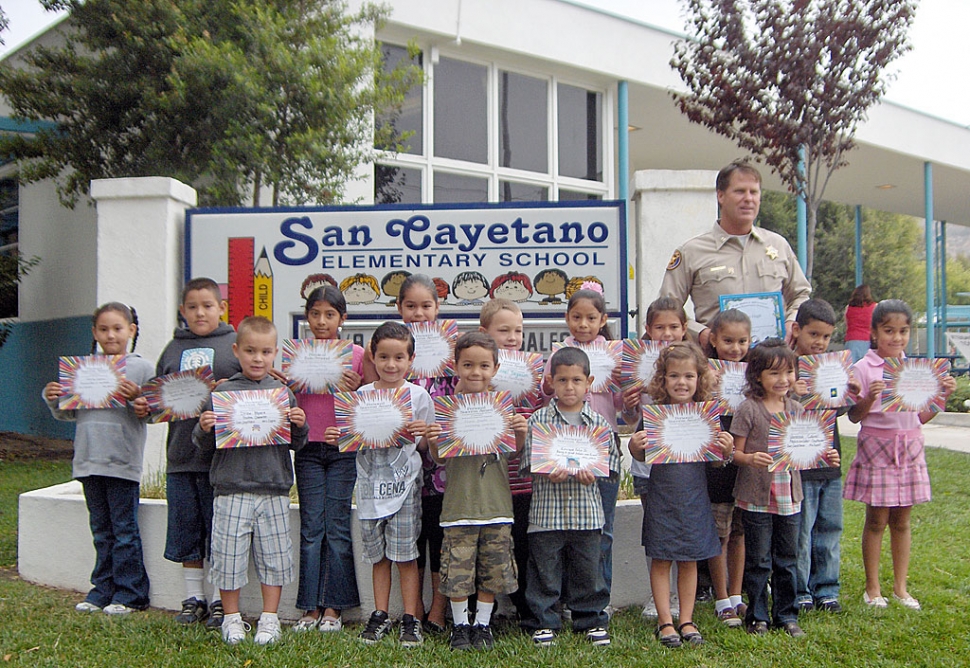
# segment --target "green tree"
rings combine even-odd
[[[251,195],[258,206],[261,187],[270,188],[272,204],[330,203],[341,199],[345,182],[354,177],[358,165],[370,156],[376,133],[378,147],[393,146],[398,139],[388,127],[374,130],[372,118],[402,103],[405,91],[420,79],[420,71],[406,63],[387,74],[382,67],[380,47],[371,36],[388,11],[369,2],[353,13],[342,0],[42,0],[49,9],[69,9],[71,29],[63,46],[37,47],[24,56],[23,68],[0,68],[0,90],[11,105],[15,119],[55,121],[56,126],[29,136],[9,136],[0,141],[0,148],[20,159],[20,177],[25,183],[55,177],[63,203],[72,206],[95,178],[160,175],[173,177],[196,186],[204,204],[240,204]]]
[[[855,129],[886,90],[885,67],[908,50],[907,31],[915,14],[917,0],[685,0],[688,38],[677,42],[671,64],[687,87],[687,93],[673,93],[677,106],[692,121],[728,138],[766,162],[794,193],[806,198],[808,213],[807,276],[813,277],[817,216],[831,173],[848,163],[845,155],[853,148]],[[804,173],[798,167],[803,159]]]

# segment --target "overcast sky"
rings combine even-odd
[[[970,40],[964,35],[970,23],[970,0],[920,0],[911,36],[914,49],[893,64],[898,76],[887,93],[887,99],[963,125],[970,126],[970,87],[959,83],[959,77],[953,77],[952,72],[965,72],[970,64]],[[678,0],[567,0],[579,4],[586,4],[676,31],[683,31],[683,21]],[[42,30],[57,17],[44,11],[37,0],[0,0],[10,22],[8,30],[2,34],[6,45],[0,46],[0,55],[27,40]]]

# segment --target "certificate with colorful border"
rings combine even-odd
[[[336,339],[329,340],[307,339],[284,339],[282,347],[282,372],[287,378],[293,392],[311,394],[330,394],[338,391],[344,371],[352,370],[353,345],[351,341]]]
[[[541,389],[541,380],[544,370],[544,361],[541,354],[499,349],[499,367],[492,380],[491,389],[495,391],[506,391],[510,393],[514,406],[526,406],[534,409],[540,407],[542,402]]]
[[[439,456],[443,458],[498,453],[512,453],[516,451],[516,441],[511,426],[513,407],[511,396],[507,391],[483,393],[461,394],[434,398],[436,420],[442,429],[438,442]]]
[[[411,394],[407,386],[395,389],[386,389],[361,392],[338,392],[334,394],[334,409],[337,427],[342,431],[338,445],[340,452],[352,452],[364,448],[380,449],[394,446],[401,447],[413,441],[405,426],[413,421],[412,414]]]
[[[586,470],[598,477],[609,477],[609,448],[613,433],[609,428],[602,426],[593,427],[551,424],[533,424],[531,431],[531,474],[550,474],[560,470],[566,470],[571,476]]]
[[[713,395],[722,404],[722,415],[733,415],[745,397],[743,393],[746,387],[746,373],[747,363],[710,359],[709,366],[719,380],[713,389]]]
[[[943,395],[943,379],[949,373],[950,363],[948,359],[942,358],[931,359],[919,358],[886,358],[883,370],[883,377],[886,387],[881,396],[882,412],[919,412],[923,411],[940,412],[945,411],[945,399]]]
[[[411,323],[407,325],[415,339],[415,355],[408,377],[412,379],[417,378],[430,378],[454,375],[453,359],[455,346],[458,336],[458,328],[457,321],[450,319],[444,319],[433,322],[421,322]]]
[[[643,406],[643,422],[647,443],[645,453],[645,464],[662,464],[723,461],[722,449],[715,442],[720,429],[720,403],[715,401],[682,404],[666,405],[649,404]]]
[[[584,351],[589,358],[591,375],[593,376],[593,382],[589,392],[610,392],[615,393],[620,391],[620,387],[617,381],[621,364],[623,341],[619,340],[593,342],[584,344],[574,343],[570,346]],[[563,343],[558,343],[553,346],[553,353],[567,345]]]
[[[761,341],[771,338],[785,338],[785,314],[783,297],[781,292],[771,292],[769,293],[760,293],[721,295],[719,299],[720,311],[735,309],[747,314],[751,321],[751,338],[750,343],[752,347]]]
[[[797,414],[787,412],[774,414],[770,417],[768,441],[768,454],[772,456],[772,462],[769,466],[769,471],[800,470],[826,468],[830,466],[823,456],[832,447],[834,430],[837,414],[836,410],[820,410],[818,411],[807,411]]]
[[[120,391],[120,384],[125,379],[126,359],[124,355],[91,355],[89,356],[64,356],[59,358],[59,383],[62,387],[62,394],[59,400],[59,408],[63,410],[120,408],[126,406],[126,400]]]
[[[810,394],[799,399],[807,410],[819,410],[850,406],[855,403],[849,394],[848,387],[851,372],[852,356],[850,350],[814,355],[800,356],[798,363],[798,378],[806,380]]]
[[[217,449],[282,445],[291,443],[290,422],[287,416],[287,410],[290,406],[288,389],[284,387],[264,390],[244,390],[213,392],[211,396],[213,409],[216,415],[215,435]]]
[[[206,404],[215,383],[211,366],[205,365],[198,368],[175,372],[152,379],[142,386],[142,394],[147,400],[152,422],[158,423],[185,420],[198,417]]]
[[[656,362],[662,349],[668,346],[670,342],[644,340],[640,339],[623,339],[622,346],[620,376],[620,384],[625,389],[637,387],[644,391],[654,376]]]

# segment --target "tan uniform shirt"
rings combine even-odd
[[[794,321],[799,306],[810,297],[811,286],[797,261],[796,255],[783,236],[754,226],[745,246],[741,246],[741,240],[728,234],[716,223],[710,231],[692,238],[675,251],[668,265],[660,291],[660,297],[671,297],[684,304],[689,296],[694,303],[694,320],[688,321],[688,328],[695,336],[701,332],[719,310],[719,297],[723,295],[744,294],[781,291],[783,297],[787,322]]]

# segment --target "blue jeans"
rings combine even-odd
[[[138,610],[149,606],[149,579],[143,562],[143,553],[138,524],[139,484],[133,481],[103,476],[87,476],[79,479],[82,485],[89,514],[89,521],[96,553],[96,562],[91,577],[92,588],[86,596],[86,601],[101,607],[115,602]]]
[[[166,474],[167,530],[164,556],[167,560],[180,563],[205,559],[209,554],[213,509],[213,494],[208,472],[178,472]]]
[[[604,611],[610,600],[610,593],[602,577],[600,532],[596,530],[537,531],[529,534],[528,591],[527,601],[532,612],[532,618],[524,620],[523,627],[540,629],[547,628],[557,630],[562,626],[561,617],[553,608],[559,600],[572,612],[572,630],[579,632],[609,625],[609,615]]]
[[[867,352],[870,348],[870,342],[861,340],[850,340],[846,342],[846,348],[852,353],[853,363],[859,361]]]
[[[613,528],[620,485],[619,476],[616,472],[612,472],[609,478],[597,478],[597,483],[602,499],[604,515],[604,523],[601,534],[602,569],[607,591],[611,591],[612,584]]]
[[[351,501],[357,475],[355,453],[340,453],[336,446],[312,441],[295,454],[295,472],[300,504],[300,559],[297,607],[303,610],[330,608],[341,610],[359,606],[360,602],[356,577],[351,532]]]
[[[769,622],[768,583],[770,577],[773,602],[770,620],[776,625],[797,621],[797,609],[795,605],[797,545],[800,518],[799,514],[784,516],[758,512],[743,511],[742,518],[745,534],[745,569],[742,587],[750,600],[745,622],[749,625],[756,621]]]
[[[804,496],[802,504],[800,529],[798,541],[797,576],[797,602],[812,601],[816,603],[838,599],[840,590],[839,580],[840,566],[840,542],[843,526],[842,485],[841,477],[828,480],[802,480]]]

